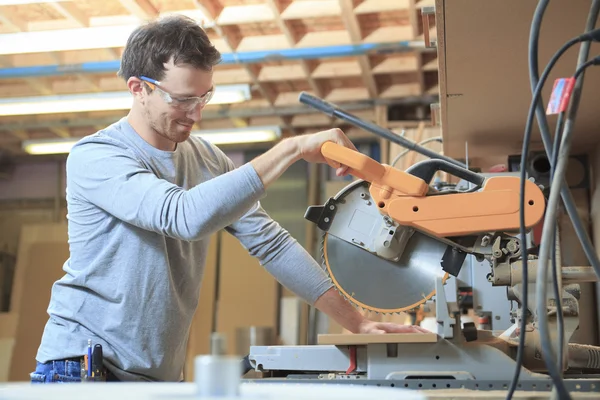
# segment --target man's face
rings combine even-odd
[[[198,105],[189,110],[182,109],[180,100],[184,101],[191,97],[200,97],[213,89],[212,78],[212,73],[198,69],[188,65],[175,66],[171,61],[166,65],[166,72],[164,78],[160,80],[160,87],[152,91],[145,99],[143,110],[146,120],[157,134],[173,142],[178,143],[187,140],[195,123],[201,120],[202,105]],[[164,98],[164,93],[160,93],[160,88],[168,93],[174,100],[172,104],[168,104]]]

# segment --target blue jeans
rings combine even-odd
[[[81,382],[81,360],[77,358],[73,359],[53,361],[45,363],[37,362],[36,371],[30,374],[31,382],[35,384],[42,383],[74,383]],[[105,369],[106,371],[106,381],[120,381],[111,372]]]

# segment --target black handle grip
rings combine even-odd
[[[446,172],[452,175],[465,180],[478,186],[480,186],[485,182],[485,177],[469,170],[443,160],[437,159],[433,159],[429,160],[425,160],[417,163],[408,168],[406,172],[423,180],[428,183],[432,180],[436,172],[441,171]]]

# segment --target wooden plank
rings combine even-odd
[[[221,237],[218,287],[217,332],[222,333],[226,336],[227,344],[227,353],[232,355],[236,353],[236,332],[237,328],[256,326],[277,329],[277,318],[279,305],[278,292],[277,288],[279,284],[239,242],[236,238],[227,233],[223,233]]]
[[[194,380],[194,361],[196,356],[210,353],[210,336],[214,329],[214,324],[216,300],[216,291],[217,259],[218,243],[220,232],[212,236],[209,244],[202,283],[200,291],[200,296],[197,309],[193,318],[188,342],[187,353],[184,376],[185,381],[190,382]]]
[[[67,242],[57,243],[49,241],[33,243],[29,249],[29,257],[24,276],[24,287],[27,299],[21,302],[18,310],[19,316],[16,329],[15,340],[9,376],[10,381],[28,381],[30,372],[35,369],[35,358],[48,317],[46,310],[50,299],[52,284],[63,275],[62,265],[69,256],[69,246]]]
[[[380,13],[385,12],[401,10],[405,10],[409,8],[409,0],[365,0],[356,7],[354,11],[357,15],[362,14]]]
[[[275,19],[275,15],[269,5],[265,4],[246,4],[248,5],[228,6],[223,9],[216,21],[221,26],[263,22],[272,21]]]
[[[159,16],[159,12],[153,4],[148,0],[120,0],[122,5],[130,12],[135,15],[142,20],[150,20]]]
[[[318,337],[318,345],[361,345],[377,343],[436,343],[438,339],[438,335],[434,333],[406,333],[372,334],[340,334],[320,334]]]
[[[341,11],[337,0],[306,0],[304,1],[294,1],[281,13],[282,19],[300,19],[315,18],[329,16],[336,16],[340,15]]]
[[[58,224],[35,224],[23,226],[19,241],[19,247],[17,257],[17,261],[13,281],[13,287],[11,295],[10,311],[19,311],[23,298],[26,292],[26,280],[27,270],[30,263],[31,252],[31,248],[35,243],[42,242],[46,243],[51,241],[56,246],[60,246],[68,242],[67,223],[60,223]]]

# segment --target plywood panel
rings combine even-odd
[[[235,334],[238,327],[256,326],[277,329],[278,297],[278,283],[240,243],[236,238],[229,234],[224,233],[221,238],[219,267],[217,331],[225,334],[227,339],[227,350],[229,354],[235,354]]]
[[[62,265],[69,256],[69,247],[67,241],[63,243],[41,242],[30,245],[28,263],[23,275],[24,280],[23,291],[26,295],[21,298],[18,310],[19,316],[16,329],[14,348],[9,377],[11,381],[29,381],[29,373],[35,369],[35,356],[40,343],[43,330],[48,318],[46,311],[50,298],[52,284],[64,275]]]
[[[36,243],[53,243],[58,246],[67,244],[68,236],[66,223],[35,224],[23,226],[19,241],[19,246],[17,256],[17,262],[14,275],[10,306],[12,310],[16,311],[20,310],[22,299],[25,292],[26,276],[32,254],[31,247]],[[66,261],[66,256],[61,265]]]
[[[465,141],[469,141],[469,153],[474,156],[491,154],[520,152],[526,119],[531,97],[528,69],[528,41],[533,13],[538,2],[534,0],[508,0],[500,2],[485,2],[474,0],[438,0],[436,19],[441,22],[438,33],[440,65],[440,82],[441,90],[445,153],[454,158],[464,156]],[[550,1],[542,23],[539,51],[540,73],[556,50],[571,38],[582,33],[590,6],[589,2],[575,2],[567,0]],[[600,137],[600,132],[597,115],[597,105],[600,101],[600,91],[593,89],[600,86],[600,75],[592,68],[585,74],[585,84],[574,133],[575,141],[580,144],[597,142]],[[559,77],[571,76],[575,72],[578,46],[573,46],[563,57],[551,73],[542,95],[547,106],[553,81]],[[600,54],[600,45],[594,42],[590,49],[590,58]],[[539,148],[540,136],[534,123],[533,138]],[[556,116],[549,116],[550,131],[554,132]]]
[[[199,304],[193,319],[188,344],[187,357],[185,369],[185,380],[189,382],[193,381],[194,377],[194,360],[197,355],[210,354],[210,337],[214,327],[213,323],[215,314],[216,278],[219,233],[213,235],[210,241],[200,293]]]
[[[9,375],[12,352],[14,345],[14,341],[17,319],[17,313],[0,313],[0,382],[4,382],[8,381]]]

